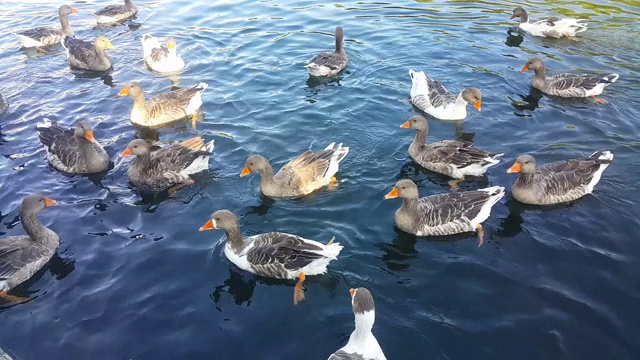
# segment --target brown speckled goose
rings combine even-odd
[[[62,46],[65,48],[69,64],[74,67],[86,70],[97,71],[105,71],[111,68],[112,65],[110,57],[105,53],[105,49],[112,49],[114,47],[105,36],[98,36],[93,43],[89,42],[69,36],[65,36],[62,41]]]
[[[296,235],[278,232],[273,232],[254,235],[243,240],[236,216],[228,210],[219,210],[210,215],[210,219],[198,230],[203,231],[215,229],[223,230],[226,234],[227,240],[224,249],[224,254],[230,261],[243,270],[265,277],[280,279],[300,279],[295,288],[294,300],[296,304],[304,298],[302,284],[306,275],[317,275],[326,273],[329,262],[336,259],[343,247],[332,239],[326,245],[317,241],[306,239]]]
[[[562,97],[590,97],[596,102],[603,104],[609,103],[604,99],[595,97],[602,93],[605,87],[616,82],[619,77],[618,74],[612,73],[605,76],[585,74],[579,74],[565,73],[557,74],[551,77],[546,77],[546,71],[545,66],[542,60],[537,58],[532,58],[522,67],[521,72],[533,70],[535,74],[532,83],[533,87],[547,94]]]
[[[0,239],[0,297],[13,301],[20,299],[7,294],[9,290],[32,277],[38,271],[51,259],[59,245],[59,238],[56,233],[42,225],[37,216],[44,208],[54,205],[55,201],[40,195],[27,195],[22,201],[20,208],[20,220],[27,235],[6,237]]]
[[[504,154],[491,153],[474,147],[472,143],[464,141],[450,140],[445,140],[433,143],[427,144],[425,142],[428,135],[428,122],[424,117],[415,115],[400,126],[403,128],[410,128],[416,131],[415,137],[408,150],[409,154],[414,161],[426,169],[452,177],[456,179],[448,182],[453,189],[457,189],[457,183],[464,180],[464,176],[479,176],[485,173],[489,167],[496,165],[501,161],[498,158]]]
[[[44,119],[44,123],[38,125],[39,137],[47,152],[47,158],[53,167],[60,171],[71,174],[87,174],[103,172],[107,170],[110,162],[109,156],[101,145],[95,140],[93,130],[89,122],[80,120],[74,129],[65,129],[52,122],[48,119]]]
[[[343,47],[344,32],[341,26],[337,26],[335,32],[335,52],[322,52],[309,62],[306,66],[308,69],[310,75],[318,77],[328,77],[337,75],[341,71],[347,67],[348,59]]]
[[[512,194],[515,199],[523,203],[537,205],[547,205],[563,203],[575,200],[592,192],[595,186],[600,180],[602,174],[612,161],[614,155],[608,151],[600,151],[594,153],[588,158],[560,161],[545,165],[537,169],[535,160],[532,156],[527,154],[519,156],[514,164],[506,172],[511,173],[520,173],[519,177],[512,187]]]
[[[141,139],[132,140],[128,146],[119,156],[137,155],[129,166],[127,174],[132,185],[141,192],[155,193],[167,190],[171,193],[194,182],[189,175],[208,169],[210,157],[214,147],[214,141],[205,144],[203,138],[197,137],[164,147],[152,152],[149,144]]]
[[[60,43],[63,37],[68,35],[73,36],[74,32],[69,23],[68,16],[73,13],[77,13],[77,10],[68,5],[61,5],[58,11],[61,25],[61,29],[57,29],[49,27],[41,27],[17,33],[16,35],[21,43],[22,46],[26,48],[53,45]]]
[[[363,287],[355,289],[350,289],[352,306],[355,318],[355,328],[350,336],[347,344],[343,347],[331,355],[327,360],[387,360],[377,340],[371,331],[375,321],[375,304],[372,296],[369,290]]]
[[[131,0],[124,0],[124,5],[109,5],[93,14],[96,18],[97,24],[104,24],[122,21],[132,17],[137,14],[138,10]]]
[[[196,125],[197,111],[202,104],[202,94],[208,86],[206,83],[201,83],[190,88],[177,90],[170,92],[160,94],[146,101],[144,92],[138,83],[132,82],[125,85],[117,96],[129,96],[133,97],[134,102],[130,117],[131,122],[136,125],[148,127],[159,127],[184,118],[191,115],[193,129]]]
[[[414,182],[408,179],[397,181],[395,186],[384,198],[389,199],[399,197],[403,199],[402,206],[395,212],[395,220],[396,226],[405,232],[419,236],[447,235],[473,231],[477,231],[481,245],[483,240],[482,223],[489,217],[492,206],[500,200],[505,194],[504,187],[497,186],[471,191],[448,193],[419,198],[418,187]]]
[[[240,176],[244,177],[252,172],[257,172],[261,175],[260,186],[261,192],[266,196],[274,198],[300,197],[308,194],[320,188],[336,181],[334,176],[339,168],[339,164],[348,153],[349,149],[339,144],[331,143],[324,150],[314,153],[309,150],[287,163],[274,176],[272,167],[267,159],[260,155],[252,155],[246,161]]]

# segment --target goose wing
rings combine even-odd
[[[65,36],[62,41],[62,45],[66,50],[68,57],[73,59],[78,62],[84,64],[90,64],[96,61],[97,55],[94,44],[74,37],[69,36]]]
[[[474,148],[472,142],[452,140],[445,140],[425,146],[431,150],[423,153],[424,158],[422,160],[428,162],[452,164],[458,168],[463,168],[473,164],[487,164],[487,159],[497,155],[480,149]]]
[[[254,239],[254,245],[247,251],[247,259],[258,272],[269,273],[269,269],[275,267],[292,271],[298,270],[308,265],[315,260],[325,257],[320,253],[323,249],[319,246],[309,242],[299,236],[283,233],[273,232],[259,235]]]
[[[455,192],[430,196],[419,199],[420,213],[420,226],[435,227],[462,220],[470,220],[476,218],[480,212],[484,204],[488,202],[491,198],[491,194],[486,191],[468,191],[464,192]]]
[[[589,184],[595,173],[599,171],[602,165],[610,162],[610,160],[594,158],[585,158],[551,163],[539,168],[538,173],[545,180],[545,192],[550,195],[561,195],[571,190],[581,186]]]
[[[279,178],[288,178],[290,184],[296,184],[300,185],[308,183],[324,177],[329,167],[331,159],[335,151],[332,149],[326,149],[315,153],[309,150],[300,155],[298,158],[292,160],[282,167],[278,174],[277,174]]]
[[[453,94],[448,91],[440,82],[431,78],[427,75],[427,81],[429,92],[429,99],[432,106],[437,107],[442,107],[455,102],[456,98]]]
[[[319,66],[324,66],[329,68],[335,70],[341,69],[344,64],[346,60],[339,54],[334,52],[322,52],[311,60],[309,64],[313,63]]]
[[[188,115],[187,110],[192,99],[195,96],[206,88],[199,85],[186,89],[182,89],[166,93],[160,94],[150,99],[147,103],[149,117],[161,119],[163,118],[172,119],[177,119]]]
[[[31,240],[28,236],[15,236],[0,240],[0,280],[5,280],[10,278],[19,271],[27,267],[32,263],[41,258],[47,255],[44,248],[30,244]]]
[[[18,34],[26,37],[32,39],[40,41],[40,40],[52,37],[58,38],[59,37],[65,35],[63,31],[59,29],[48,27],[40,27],[20,32]]]
[[[113,5],[109,5],[98,11],[94,13],[94,15],[101,16],[113,17],[119,15],[127,14],[131,12],[131,13],[134,12],[130,10],[128,6],[124,5],[119,5],[115,4]]]
[[[179,143],[164,147],[152,153],[152,158],[148,167],[148,171],[155,174],[165,176],[174,176],[188,167],[200,156],[208,156],[212,153],[202,150],[204,147],[204,140],[200,137],[196,137]],[[181,176],[181,178],[186,176]]]
[[[67,168],[75,168],[81,160],[80,157],[79,147],[74,137],[74,129],[65,129],[53,123],[50,127],[38,127],[40,141],[44,146],[48,153],[52,163],[56,163],[56,159],[58,161]]]

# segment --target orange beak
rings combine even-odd
[[[473,104],[475,108],[479,111],[481,111],[481,100],[479,100],[477,101]]]
[[[246,176],[251,173],[251,171],[248,167],[244,166],[246,167],[243,167],[241,174],[240,172],[240,177],[242,177]]]
[[[384,199],[390,199],[399,197],[399,193],[397,189],[397,188],[394,187],[391,191],[384,196]]]
[[[521,171],[521,167],[520,163],[516,162],[507,170],[507,173],[517,173]]]
[[[128,87],[125,87],[120,90],[120,91],[117,95],[121,97],[121,96],[125,96],[129,95],[129,91]]]
[[[78,13],[77,9],[73,8],[71,9],[71,13]]]
[[[133,155],[133,154],[130,148],[128,146],[125,150],[120,153],[120,157],[130,156]]]
[[[55,200],[48,198],[45,197],[45,207],[47,207],[55,205],[57,202]]]
[[[402,128],[410,128],[410,121],[408,120],[399,126]]]
[[[352,297],[355,295],[356,291],[356,289],[352,288],[348,291],[350,291],[351,298]]]
[[[525,64],[521,69],[520,71],[523,72],[525,72],[529,70],[529,68],[527,64]]]
[[[94,135],[92,130],[89,130],[85,132],[85,137],[88,141],[92,142],[96,142]]]
[[[204,224],[204,225],[199,228],[199,231],[205,231],[209,230],[216,229],[216,227],[212,219],[211,219]]]

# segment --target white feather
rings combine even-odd
[[[180,172],[183,175],[187,176],[191,174],[195,174],[202,171],[209,169],[209,160],[211,155],[202,155],[197,158],[186,168]],[[212,140],[203,146],[200,150],[205,151],[212,153],[214,148],[214,140]]]
[[[333,176],[338,172],[339,168],[339,163],[345,158],[349,151],[349,147],[343,147],[341,143],[339,143],[330,161],[329,166],[325,174],[324,179],[329,182]],[[325,150],[329,149],[333,149],[335,146],[335,142],[328,145]]]
[[[207,84],[203,82],[198,84],[198,86],[202,89],[192,97],[186,109],[185,108],[186,113],[190,115],[194,113],[201,107],[202,103],[202,93],[208,88],[208,84]]]
[[[599,169],[595,172],[591,180],[587,186],[587,193],[591,193],[596,185],[600,180],[604,170],[611,164],[607,163],[605,164],[601,164]],[[597,158],[603,160],[612,160],[614,156],[610,151],[602,151],[602,154]],[[597,152],[596,152],[590,156],[594,156]]]
[[[483,191],[489,193],[496,193],[491,195],[489,199],[482,207],[480,211],[476,217],[470,220],[471,223],[474,229],[478,226],[477,225],[485,221],[490,215],[491,210],[492,206],[498,202],[505,194],[505,188],[500,186],[489,187],[489,188],[480,189],[477,191]]]
[[[20,34],[15,34],[18,38],[21,44],[24,48],[39,47],[41,47],[45,45],[43,43],[39,41]]]
[[[459,169],[461,176],[458,177],[463,177],[467,175],[474,176],[481,176],[486,172],[489,167],[494,166],[500,162],[498,158],[505,155],[501,153],[497,154],[492,157],[487,157],[482,160],[490,163],[482,165],[475,163],[469,165],[469,166]]]
[[[315,63],[311,63],[309,64],[304,66],[307,67],[307,68],[310,75],[318,77],[322,77],[331,76],[336,74],[340,71],[335,71],[330,68],[326,66],[321,66]]]
[[[467,118],[467,112],[466,107],[468,103],[462,98],[462,93],[460,93],[455,102],[441,105],[436,107],[431,104],[431,100],[429,96],[429,88],[426,74],[422,71],[415,71],[410,68],[409,73],[412,80],[412,87],[410,93],[412,103],[421,110],[434,117],[441,120],[459,120]],[[423,96],[426,102],[420,100],[417,96]]]

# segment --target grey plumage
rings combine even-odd
[[[69,23],[68,16],[73,13],[77,13],[77,11],[68,5],[61,5],[58,11],[61,27],[60,29],[48,27],[40,27],[16,33],[16,35],[19,39],[23,47],[29,48],[30,47],[46,46],[59,44],[64,36],[72,36],[74,32]]]
[[[344,32],[341,26],[337,26],[335,32],[335,52],[322,52],[310,61],[307,66],[310,75],[319,77],[324,76],[333,76],[337,74],[345,68],[347,67],[348,59],[343,47]]]
[[[547,205],[563,203],[575,200],[592,192],[595,185],[599,182],[601,175],[611,162],[614,155],[608,151],[599,151],[586,158],[561,161],[551,163],[536,169],[535,159],[527,154],[519,156],[508,172],[519,172],[519,177],[513,185],[512,190],[513,197],[520,202],[536,205]]]
[[[37,217],[40,211],[46,207],[54,204],[55,202],[41,195],[29,195],[23,199],[20,209],[20,219],[23,226],[28,235],[13,236],[0,239],[0,291],[7,291],[27,280],[45,265],[51,258],[59,245],[59,239],[56,233],[42,225]]]
[[[406,179],[398,182],[392,191],[386,198],[399,197],[403,199],[402,206],[395,212],[395,222],[397,227],[408,233],[420,236],[446,235],[472,231],[476,231],[478,225],[487,219],[490,214],[491,207],[504,196],[504,188],[498,186],[474,191],[454,192],[419,198],[418,189],[413,181]],[[396,193],[392,194],[395,189]]]
[[[86,121],[80,121],[74,129],[65,129],[46,119],[44,125],[38,126],[39,137],[47,152],[47,158],[54,168],[60,171],[72,174],[86,174],[102,172],[107,170],[110,162],[108,155],[102,146],[94,139],[92,126]]]
[[[368,289],[362,287],[358,287],[360,288],[355,289],[355,293],[352,300],[353,304],[353,310],[356,314],[360,313],[361,314],[368,311],[375,311],[375,303],[373,297],[371,293]]]
[[[121,21],[132,17],[136,15],[138,10],[131,0],[124,0],[124,5],[109,5],[93,14],[96,18],[98,23],[108,23]]]
[[[523,66],[522,71],[533,70],[535,73],[532,83],[533,87],[547,94],[562,97],[587,97],[601,94],[604,88],[613,83],[619,78],[618,74],[599,75],[562,73],[549,77],[546,76],[546,69],[543,61],[537,58],[532,58]]]
[[[498,164],[500,160],[498,159],[502,154],[488,152],[474,147],[472,143],[466,141],[450,140],[445,140],[432,143],[429,144],[425,143],[429,130],[427,120],[423,117],[418,115],[414,115],[401,126],[405,128],[410,128],[416,131],[415,137],[409,148],[408,152],[412,159],[421,166],[429,170],[449,176],[458,179],[468,175],[473,175],[477,176],[483,174],[488,167]]]
[[[346,351],[342,350],[338,350],[329,357],[328,360],[368,360],[370,359],[365,359],[361,354],[355,353],[347,353]]]
[[[111,68],[112,65],[111,60],[108,54],[104,50],[113,47],[107,38],[103,36],[98,36],[93,43],[89,42],[69,36],[65,36],[62,41],[62,44],[66,51],[69,64],[74,67],[86,70],[97,71],[105,71]]]
[[[120,156],[136,155],[135,159],[130,163],[127,173],[129,180],[134,187],[142,192],[152,193],[161,192],[175,186],[186,185],[192,182],[189,175],[208,168],[208,160],[213,149],[213,141],[207,144],[199,136],[176,144],[169,145],[152,152],[149,145],[142,139],[133,140]]]

